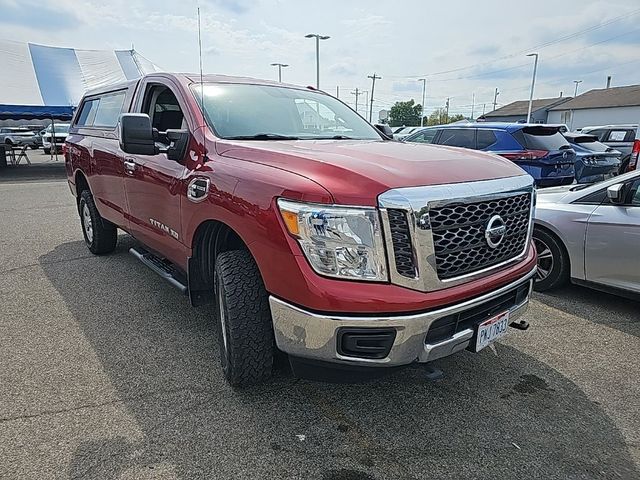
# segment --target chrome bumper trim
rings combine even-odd
[[[340,314],[316,314],[292,305],[272,296],[269,299],[273,321],[276,344],[280,350],[292,355],[305,358],[347,364],[377,366],[397,366],[417,362],[426,362],[455,353],[467,347],[474,333],[471,329],[459,332],[451,338],[436,344],[425,344],[425,339],[428,329],[434,321],[445,316],[472,308],[525,283],[529,281],[529,294],[530,294],[536,267],[516,281],[476,298],[454,305],[437,310],[416,314],[392,316],[348,316]],[[337,353],[337,332],[340,327],[362,327],[393,328],[397,331],[395,340],[388,356],[381,359],[347,357]],[[515,320],[526,311],[529,295],[525,301],[511,309],[511,319]]]

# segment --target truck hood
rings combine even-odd
[[[216,151],[221,156],[268,165],[302,175],[321,185],[331,193],[336,203],[356,205],[377,205],[377,195],[393,188],[467,182],[502,178],[523,175],[524,171],[509,160],[490,154],[461,148],[402,143],[385,141],[342,140],[266,141],[235,141],[221,140],[216,143]]]

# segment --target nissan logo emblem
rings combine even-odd
[[[496,248],[500,245],[504,238],[506,234],[506,225],[503,220],[499,215],[495,215],[491,217],[486,226],[485,233],[484,235],[487,243],[491,248]]]

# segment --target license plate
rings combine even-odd
[[[506,335],[509,323],[509,311],[506,311],[495,316],[485,321],[478,326],[476,341],[476,347],[475,351],[477,352],[484,348],[498,339]]]

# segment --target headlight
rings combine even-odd
[[[295,236],[312,268],[319,274],[334,277],[374,281],[387,281],[386,261],[378,211],[374,208],[345,207],[319,204],[307,204],[279,199],[278,205],[288,232]]]

